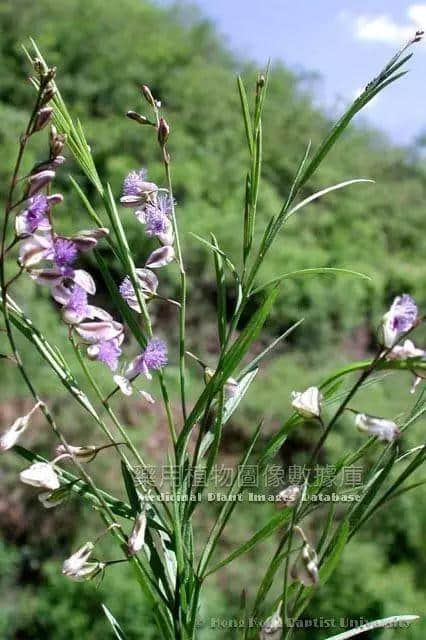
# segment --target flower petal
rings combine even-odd
[[[83,288],[86,292],[92,295],[96,293],[96,286],[94,281],[91,275],[87,272],[78,268],[74,273],[73,278],[72,276],[73,281]]]
[[[170,263],[174,259],[175,255],[174,250],[172,246],[164,246],[152,252],[148,259],[146,263],[146,267],[153,269],[160,268]]]

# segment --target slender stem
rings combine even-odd
[[[185,360],[185,343],[186,305],[187,289],[186,274],[182,254],[178,227],[176,217],[172,185],[170,166],[170,159],[166,150],[164,149],[163,157],[167,183],[171,205],[173,230],[174,231],[177,257],[180,272],[181,288],[181,292],[179,312],[179,357],[180,379],[181,400],[183,419],[185,423],[187,417],[186,400],[186,383]]]

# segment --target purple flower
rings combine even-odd
[[[391,318],[391,325],[393,329],[399,332],[406,332],[412,328],[417,318],[418,310],[414,299],[408,294],[403,294],[395,298],[390,310]]]
[[[122,352],[117,340],[113,339],[114,340],[100,342],[96,346],[97,353],[96,357],[99,361],[104,363],[109,367],[111,371],[115,371],[117,369],[118,363],[119,358]]]
[[[399,334],[409,331],[414,325],[417,319],[418,313],[418,308],[413,298],[408,294],[403,294],[395,298],[389,310],[385,315],[383,324],[384,342],[386,347],[391,347],[395,342]]]
[[[77,259],[78,251],[77,246],[73,241],[66,238],[58,237],[54,239],[54,260],[57,266],[63,268],[69,267]]]
[[[146,375],[146,377],[150,378],[150,371],[156,371],[168,364],[167,351],[167,345],[162,339],[152,338],[148,343],[144,351],[130,364],[126,374],[128,378],[133,377],[142,373]]]
[[[122,282],[119,287],[119,291],[122,298],[128,302],[130,300],[136,299],[136,296],[134,288],[132,283],[129,277],[127,275]]]
[[[146,180],[147,172],[144,168],[138,171],[134,170],[129,173],[125,179],[123,185],[123,196],[127,196],[131,195],[136,196],[140,195],[141,191]]]
[[[68,301],[65,307],[67,311],[71,311],[79,316],[85,317],[87,312],[88,300],[88,295],[86,291],[80,286],[78,284],[74,284],[72,288],[70,296]]]
[[[157,207],[153,206],[148,206],[145,212],[146,230],[146,234],[151,237],[156,236],[160,236],[168,232],[170,226],[170,222],[167,216],[164,215]]]
[[[42,225],[45,229],[50,227],[49,221],[47,217],[47,214],[49,210],[49,203],[47,197],[43,194],[39,194],[29,199],[28,206],[26,210],[23,214],[26,230],[29,233],[33,233]]]

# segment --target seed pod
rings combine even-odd
[[[170,128],[167,122],[164,118],[160,118],[158,129],[158,140],[161,146],[165,145],[168,139],[170,131]]]
[[[135,121],[142,125],[151,124],[149,120],[144,116],[134,111],[129,110],[126,114],[126,116],[130,119]]]
[[[156,108],[156,102],[151,92],[150,88],[146,85],[142,85],[141,88],[143,94],[147,102],[154,108]]]
[[[130,536],[128,540],[128,551],[130,555],[134,555],[138,553],[142,548],[144,544],[145,538],[146,524],[147,520],[145,511],[144,511],[138,515],[136,519]]]
[[[53,111],[52,107],[44,107],[39,110],[33,128],[33,132],[37,132],[44,128],[48,124],[51,119]]]
[[[99,449],[94,446],[75,446],[60,444],[56,449],[56,455],[70,454],[74,457],[84,462],[91,462],[95,458],[97,454]]]

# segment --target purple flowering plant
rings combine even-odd
[[[316,589],[329,577],[347,543],[366,521],[398,493],[409,489],[405,482],[426,459],[425,446],[400,453],[405,431],[425,414],[426,404],[420,394],[409,412],[401,418],[366,414],[356,394],[378,371],[397,370],[413,376],[413,394],[426,372],[426,352],[410,340],[422,317],[414,299],[407,292],[396,297],[381,322],[375,357],[367,361],[351,363],[314,387],[294,392],[288,400],[289,417],[260,447],[261,422],[255,430],[239,466],[240,473],[255,461],[263,471],[301,422],[310,421],[318,428],[305,474],[298,484],[283,488],[273,499],[280,509],[272,519],[260,522],[257,533],[219,560],[218,545],[244,491],[238,474],[218,510],[213,527],[194,541],[194,514],[202,505],[198,498],[208,486],[215,463],[220,457],[223,428],[253,385],[266,355],[302,323],[301,319],[250,361],[250,347],[256,342],[284,279],[318,271],[366,278],[355,271],[323,267],[285,274],[262,284],[260,268],[287,221],[320,196],[367,180],[356,179],[328,187],[304,199],[300,197],[304,187],[357,112],[399,76],[406,49],[422,37],[419,32],[368,85],[313,153],[308,145],[284,205],[262,230],[260,244],[254,240],[262,161],[262,117],[269,74],[258,75],[251,104],[241,77],[238,86],[247,141],[247,181],[241,230],[242,250],[239,263],[221,249],[213,232],[209,239],[193,237],[210,251],[217,281],[217,326],[220,351],[212,368],[186,349],[187,276],[176,214],[168,139],[172,133],[158,101],[146,84],[141,87],[142,98],[148,103],[149,115],[128,112],[135,134],[147,137],[154,132],[164,170],[164,187],[151,182],[146,168],[136,168],[123,177],[122,194],[115,194],[99,174],[81,128],[76,126],[55,83],[56,69],[49,68],[35,44],[29,58],[33,68],[34,108],[22,137],[6,198],[2,232],[0,276],[2,313],[12,361],[18,369],[35,404],[30,413],[17,419],[0,437],[0,451],[11,450],[32,464],[20,473],[21,481],[43,490],[38,496],[44,508],[57,507],[73,493],[98,514],[105,530],[117,543],[118,560],[94,560],[95,541],[89,541],[63,563],[63,575],[70,580],[91,580],[108,576],[118,562],[131,562],[136,576],[135,586],[151,604],[160,637],[166,640],[192,640],[198,637],[197,617],[207,579],[279,531],[279,544],[271,563],[260,568],[257,598],[245,604],[245,615],[266,620],[261,629],[245,627],[242,638],[291,638],[291,621],[301,617]],[[323,482],[314,479],[312,473],[332,429],[341,429],[344,412],[355,414],[353,425],[361,434],[359,447],[344,459],[366,461],[367,479],[354,500],[345,503],[325,522],[316,519],[321,505],[315,498],[327,491]],[[113,402],[122,402],[137,390],[147,402],[161,403],[170,434],[168,457],[178,471],[170,487],[170,501],[164,500],[157,484],[140,479],[136,470],[146,470],[148,465],[114,410]],[[24,334],[84,413],[88,413],[108,443],[100,445],[70,445],[66,427],[58,424],[47,398],[41,398],[31,372],[21,357],[15,335]],[[70,152],[103,203],[105,214],[101,217],[73,177],[72,182],[93,228],[76,232],[71,238],[59,234],[54,208],[64,197],[51,193],[56,174],[65,161],[64,148]],[[73,349],[86,386],[77,382],[71,366],[14,300],[21,278],[29,278],[49,292]],[[18,444],[35,411],[40,411],[60,444],[52,461]],[[101,450],[120,466],[129,501],[125,502],[105,491],[93,478],[90,465]],[[134,263],[120,207],[131,208],[152,247],[143,264]],[[157,332],[152,308],[159,298],[168,302],[176,315],[176,353]],[[92,251],[109,293],[114,313],[92,304],[97,289],[93,276],[79,265],[82,253]],[[44,135],[48,124],[48,156],[25,177],[21,176],[23,158],[32,135]],[[180,280],[177,301],[160,296],[162,268],[176,269]],[[170,405],[169,380],[176,372],[179,388],[179,413]],[[195,399],[186,373],[191,365],[203,388]],[[109,388],[105,396],[96,379],[97,366],[108,371]],[[241,331],[239,322],[255,295],[260,303]],[[122,274],[117,283],[108,263],[107,251],[118,260]],[[117,639],[125,636],[111,612],[104,608]],[[9,275],[5,258],[17,251],[17,268]],[[155,377],[160,395],[154,399],[144,386]],[[228,287],[234,289],[235,308],[229,313],[226,304]],[[354,372],[359,374],[342,395],[340,383]],[[316,540],[306,534],[313,522],[320,528]],[[202,485],[193,483],[196,469],[203,469]],[[332,480],[338,479],[343,463],[336,464]],[[129,335],[138,346],[136,354],[129,348]],[[412,622],[417,616],[401,616],[397,619]],[[97,397],[97,406],[89,399],[88,390]],[[373,465],[365,454],[377,454]],[[375,621],[374,626],[385,626],[386,621]],[[103,255],[95,248],[102,242]]]

